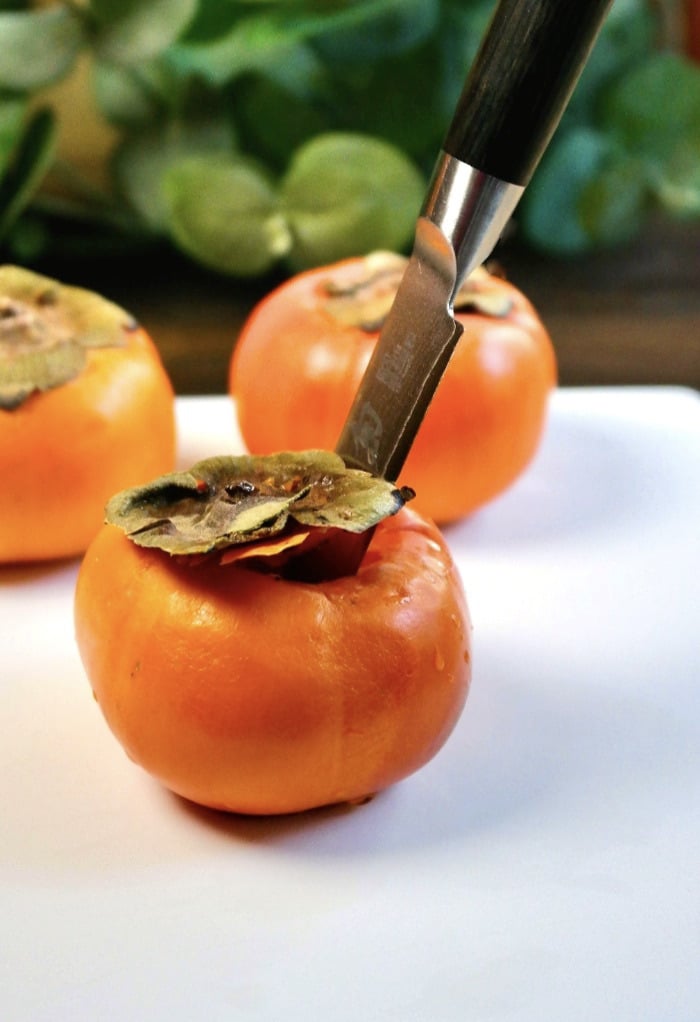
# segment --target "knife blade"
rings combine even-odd
[[[499,0],[465,84],[417,220],[413,250],[390,311],[335,448],[347,465],[396,481],[421,422],[462,331],[453,314],[454,297],[466,276],[489,256],[513,212],[562,115],[613,0]]]

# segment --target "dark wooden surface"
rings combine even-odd
[[[700,389],[700,225],[663,224],[650,228],[643,236],[624,248],[569,262],[550,262],[521,252],[510,261],[507,253],[503,253],[509,277],[524,291],[537,307],[553,339],[557,353],[562,385],[617,384],[680,384]]]
[[[652,224],[641,237],[623,248],[572,261],[550,260],[521,249],[514,240],[503,244],[496,254],[507,276],[533,301],[552,337],[557,353],[561,385],[681,384],[700,389],[700,224]],[[252,307],[278,281],[271,279],[244,282],[221,278],[167,252],[154,252],[145,259],[101,261],[47,268],[66,282],[96,288],[131,311],[152,334],[179,394],[224,394],[229,360],[241,326]]]

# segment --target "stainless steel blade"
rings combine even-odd
[[[336,449],[349,466],[363,469],[392,481],[397,478],[420,423],[462,331],[452,314],[451,301],[457,274],[456,258],[453,247],[439,228],[424,216],[417,223],[414,248],[377,346],[359,389],[352,413],[346,422]]]

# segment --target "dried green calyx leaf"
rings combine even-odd
[[[262,540],[299,526],[327,529],[338,529],[357,534],[367,531],[383,519],[396,513],[414,493],[360,471],[347,468],[339,456],[329,451],[304,451],[261,456],[216,456],[195,464],[190,470],[165,475],[144,486],[117,493],[106,506],[106,521],[121,528],[136,545],[157,548],[174,555],[206,554]]]
[[[85,289],[63,285],[52,279],[15,266],[0,266],[0,409],[12,410],[20,406],[31,394],[59,386],[78,376],[85,366],[87,349],[122,346],[125,342],[125,332],[135,328],[133,318],[124,310],[95,293]]]
[[[408,261],[404,256],[391,252],[377,251],[363,259],[362,268],[356,279],[340,281],[331,276],[324,282],[323,289],[327,297],[324,306],[327,312],[340,323],[361,329],[369,333],[380,331],[389,312]],[[495,289],[488,286],[492,274],[484,267],[478,267],[466,279],[457,293],[454,305],[455,313],[472,313],[501,318],[508,315],[513,305],[511,298],[501,289]]]
[[[337,320],[346,325],[359,327],[369,333],[380,330],[390,309],[408,261],[404,256],[392,252],[378,251],[367,256],[363,261],[362,272],[356,280],[340,282],[331,277],[323,284],[327,297],[325,308]]]
[[[493,276],[485,266],[480,266],[473,270],[466,279],[455,296],[454,307],[455,313],[461,314],[472,313],[498,318],[505,318],[513,308],[513,299],[501,288],[495,289],[489,284]]]

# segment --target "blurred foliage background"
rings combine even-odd
[[[64,253],[91,258],[165,243],[203,267],[242,279],[296,270],[377,248],[407,249],[428,179],[470,64],[492,11],[495,0],[75,0],[59,2],[0,1],[0,244],[3,259],[29,264]],[[517,230],[524,244],[554,257],[569,258],[633,238],[651,214],[687,220],[700,218],[700,78],[696,0],[616,0],[562,123],[517,212]]]

